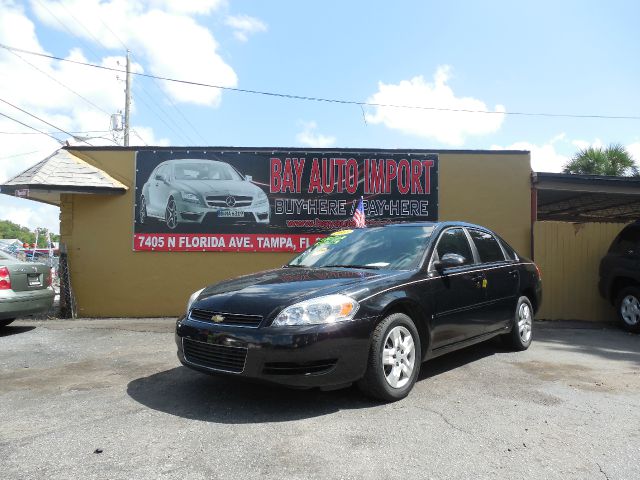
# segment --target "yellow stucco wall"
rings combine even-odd
[[[182,313],[190,293],[210,283],[239,275],[279,266],[294,256],[288,253],[176,252],[133,252],[134,173],[135,151],[85,150],[71,152],[89,163],[103,170],[130,188],[126,194],[113,196],[84,195],[64,196],[61,209],[61,241],[67,244],[73,288],[76,296],[79,317],[147,316],[175,316]],[[522,254],[528,256],[530,252],[530,163],[529,153],[516,154],[441,153],[439,163],[439,215],[441,220],[462,220],[480,224],[495,230]]]
[[[621,231],[625,224],[615,223],[591,223],[577,224],[562,222],[543,221],[535,223],[534,232],[535,260],[542,272],[543,282],[543,305],[537,316],[541,319],[560,320],[615,321],[614,310],[598,293],[599,267],[600,260],[606,253],[615,236]]]

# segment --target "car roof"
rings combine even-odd
[[[385,225],[386,228],[411,227],[428,227],[426,226],[443,228],[452,227],[463,227],[474,228],[490,232],[489,229],[480,225],[470,223],[461,221],[444,221],[442,222],[412,222],[398,223]]]

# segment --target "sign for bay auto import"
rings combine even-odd
[[[136,153],[134,251],[301,251],[332,232],[354,227],[353,214],[362,196],[367,227],[407,221],[436,221],[438,216],[438,155],[419,151],[375,150],[262,150],[241,148],[228,150],[216,149],[181,150],[173,149],[140,150]]]

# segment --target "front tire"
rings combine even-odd
[[[518,300],[514,315],[512,331],[502,336],[503,342],[507,348],[517,351],[523,351],[529,348],[533,337],[533,325],[534,315],[532,306],[529,298],[525,296],[521,296]]]
[[[395,313],[388,316],[379,323],[373,332],[367,367],[364,377],[358,383],[359,388],[366,394],[374,398],[385,401],[395,401],[406,397],[413,388],[420,370],[422,359],[420,339],[417,329],[410,317],[401,313]]]
[[[166,207],[165,214],[165,220],[167,227],[171,230],[175,230],[178,224],[178,217],[177,208],[174,198],[170,197]]]
[[[640,288],[636,286],[630,286],[621,290],[616,298],[615,306],[618,318],[623,329],[633,333],[640,333]]]

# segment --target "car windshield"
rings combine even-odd
[[[212,162],[184,163],[180,162],[174,166],[174,176],[176,180],[242,180],[241,176],[230,166],[224,163]]]
[[[402,227],[385,227],[348,230],[336,232],[320,240],[291,261],[287,267],[311,267],[315,268],[330,267],[405,270],[417,268],[433,231],[433,226],[404,226]]]

